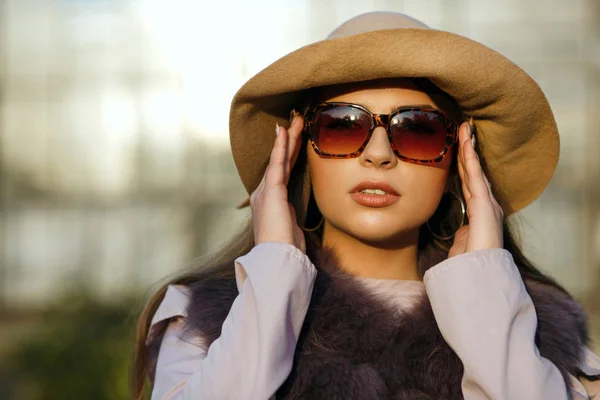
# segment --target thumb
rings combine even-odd
[[[458,229],[455,234],[455,240],[462,240],[468,233],[469,228],[468,224],[465,224]]]
[[[293,224],[297,225],[297,220],[296,211],[293,205],[289,202],[288,201],[288,206]]]

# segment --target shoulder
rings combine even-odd
[[[146,338],[148,375],[156,390],[166,384],[157,375],[157,371],[164,370],[165,366],[176,364],[193,356],[202,359],[206,352],[206,344],[201,337],[186,329],[187,321],[187,311],[191,293],[188,287],[181,285],[169,285],[161,302],[153,315]]]
[[[185,319],[187,316],[187,310],[191,296],[191,290],[187,287],[183,285],[169,285],[162,300],[157,309],[151,321],[150,326],[146,340],[148,344],[161,336],[168,325],[171,321],[179,319]]]

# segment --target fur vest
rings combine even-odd
[[[310,304],[296,349],[292,371],[276,394],[277,399],[346,399],[375,400],[383,399],[406,400],[462,399],[461,384],[464,369],[460,360],[443,338],[426,295],[408,313],[388,308],[362,288],[359,282],[339,269],[332,254],[322,249],[312,259],[318,271]],[[582,308],[569,296],[554,287],[526,280],[526,287],[535,306],[538,322],[535,340],[541,355],[556,365],[568,383],[568,374],[578,376],[579,359],[588,340],[586,318]],[[238,292],[235,279],[200,281],[190,286],[192,294],[188,310],[188,324],[211,344],[220,334],[221,327]]]

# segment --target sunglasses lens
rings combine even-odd
[[[405,111],[397,114],[391,119],[390,130],[394,144],[399,154],[405,157],[421,160],[433,160],[441,155],[447,143],[448,124],[444,116],[435,112],[425,111]]]
[[[365,112],[359,109],[348,106],[326,106],[318,112],[315,119],[314,138],[315,143],[321,151],[334,155],[349,155],[358,151],[365,141],[371,125],[370,116]]]

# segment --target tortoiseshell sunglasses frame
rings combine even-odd
[[[356,104],[344,102],[321,102],[310,107],[307,111],[304,117],[304,133],[307,134],[314,150],[321,158],[354,158],[359,156],[363,152],[371,138],[375,128],[381,126],[386,129],[387,134],[390,145],[395,155],[402,161],[424,165],[440,163],[445,157],[451,147],[458,141],[457,124],[453,121],[443,112],[437,109],[429,108],[401,107],[388,114],[375,114],[363,106]],[[401,112],[422,111],[432,112],[443,117],[446,123],[446,145],[439,155],[433,159],[425,160],[412,158],[401,155],[395,145],[390,130],[390,122],[394,116]],[[371,126],[366,136],[364,141],[357,151],[346,154],[335,154],[325,152],[318,148],[315,142],[314,122],[319,111],[323,108],[333,106],[347,106],[358,109],[366,113],[370,116]]]

